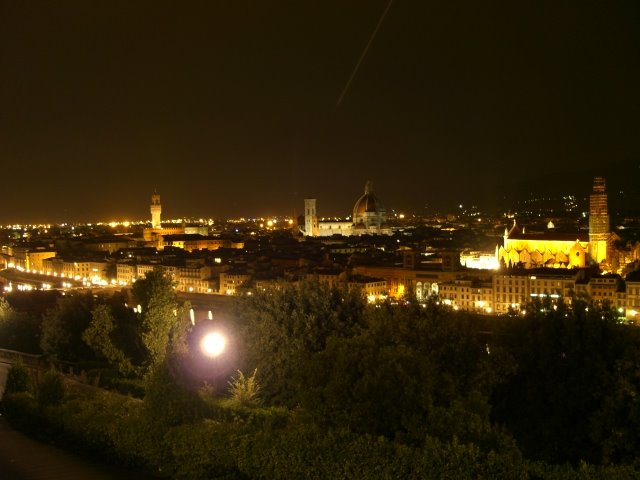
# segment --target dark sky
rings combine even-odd
[[[389,0],[208,0],[198,1],[128,0],[28,1],[0,0],[0,143],[1,175],[0,222],[89,221],[148,218],[149,196],[156,187],[162,197],[163,217],[214,217],[301,213],[305,197],[317,197],[319,214],[347,215],[369,179],[388,209],[422,212],[498,197],[503,186],[523,178],[556,173],[560,184],[579,171],[607,163],[640,159],[640,4],[637,0],[463,1],[395,0],[340,106],[336,102]]]

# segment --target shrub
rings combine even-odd
[[[3,398],[8,395],[21,392],[26,392],[30,391],[31,381],[30,375],[28,370],[21,361],[19,361],[10,368],[7,376]]]
[[[261,387],[256,381],[257,367],[251,376],[245,377],[242,371],[238,370],[238,377],[232,377],[229,383],[228,381],[230,394],[233,401],[241,405],[258,405],[261,403],[259,395]]]
[[[145,415],[160,428],[167,428],[185,423],[190,423],[202,418],[205,407],[204,403],[197,393],[178,382],[167,364],[163,363],[156,367],[148,379],[144,404]]]
[[[31,393],[27,392],[19,392],[8,394],[5,393],[3,400],[3,411],[12,426],[20,430],[31,432],[36,432],[40,429],[41,423],[36,401]]]
[[[38,387],[37,397],[38,405],[42,408],[57,405],[61,403],[65,395],[65,387],[63,378],[61,374],[54,370],[50,370],[45,373]]]

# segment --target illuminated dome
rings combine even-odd
[[[353,223],[356,228],[379,229],[383,225],[386,220],[386,211],[381,201],[374,195],[372,182],[367,181],[364,194],[356,201],[353,211]]]
[[[374,213],[379,212],[385,210],[380,200],[373,194],[372,190],[372,186],[371,182],[367,182],[364,194],[359,198],[354,207],[354,216],[359,214],[370,213]]]

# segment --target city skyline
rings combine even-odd
[[[640,149],[637,143],[640,67],[637,57],[639,9],[635,3],[539,2],[533,5],[459,3],[454,6],[407,2],[393,2],[341,102],[346,83],[389,1],[350,2],[194,2],[178,5],[163,1],[111,2],[101,6],[72,1],[36,6],[1,2],[0,83],[0,156],[3,166],[3,200],[0,204],[0,224],[148,218],[148,199],[155,186],[166,202],[166,217],[222,218],[302,213],[304,197],[315,197],[328,215],[348,215],[366,180],[371,180],[386,208],[420,213],[448,209],[458,202],[500,202],[503,193],[526,193],[529,182],[541,190],[567,188],[588,193],[590,178],[613,165],[622,165],[619,175],[631,185],[638,176]]]

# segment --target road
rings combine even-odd
[[[140,480],[157,478],[143,473],[115,467],[90,461],[58,448],[34,440],[11,428],[0,415],[0,479],[5,480],[105,480]],[[0,391],[4,390],[7,372],[11,365],[0,362]]]

